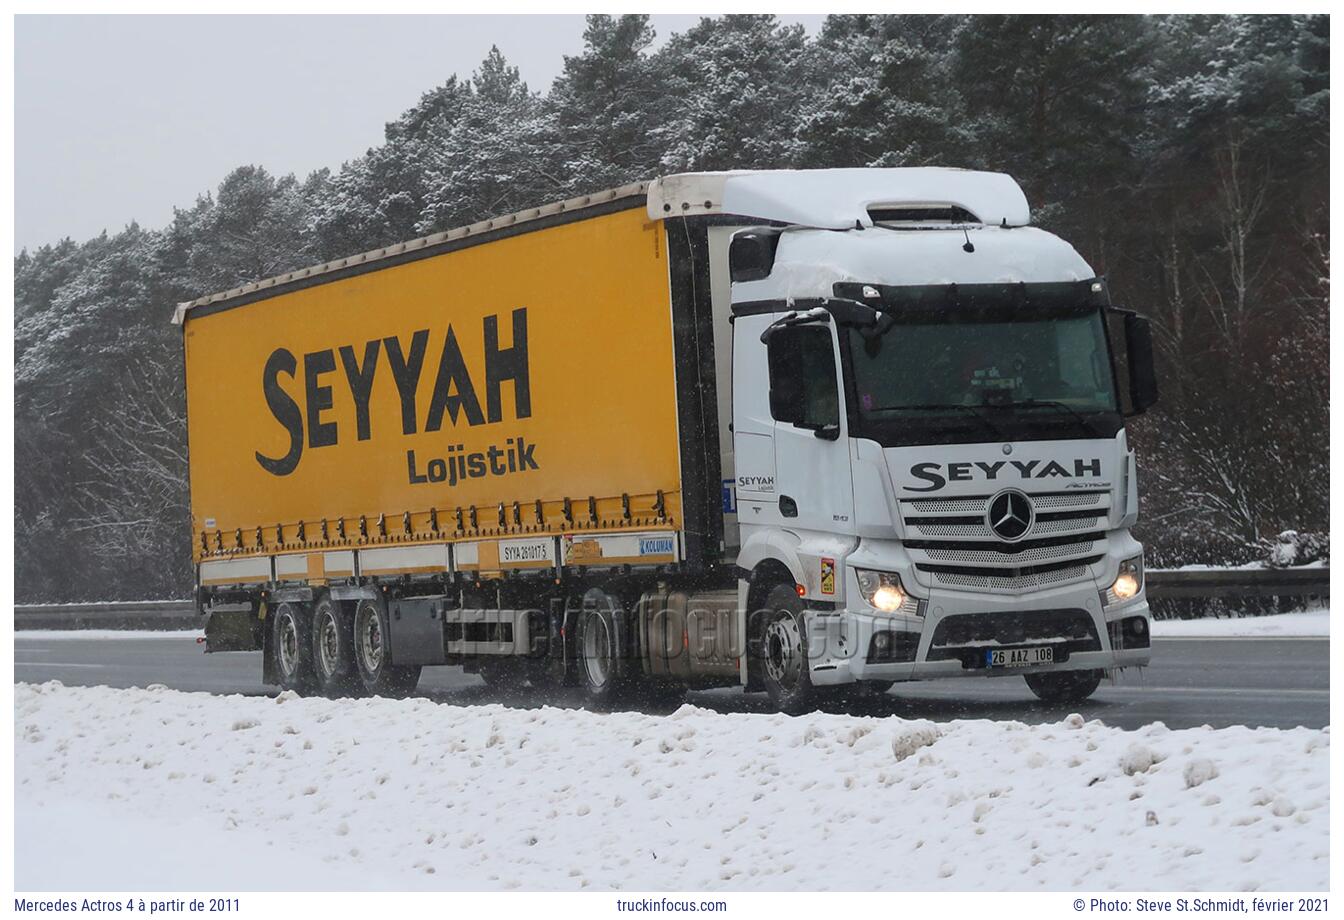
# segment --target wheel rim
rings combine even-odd
[[[333,612],[329,608],[320,614],[318,628],[318,658],[324,676],[329,676],[336,671],[339,657],[339,636],[337,624]]]
[[[795,688],[799,683],[802,665],[801,642],[801,634],[796,619],[791,615],[786,614],[773,621],[767,628],[765,638],[765,662],[767,673],[775,683],[787,690]]]
[[[360,610],[360,619],[358,629],[359,640],[358,645],[361,660],[366,672],[376,674],[381,666],[383,654],[383,643],[380,620],[376,613],[365,605]]]
[[[584,624],[583,639],[585,672],[591,686],[598,688],[604,687],[608,681],[610,673],[610,639],[606,622],[598,612],[588,612]]]
[[[278,655],[281,671],[287,676],[291,676],[297,671],[298,653],[298,629],[292,613],[288,611],[280,613],[278,636]]]

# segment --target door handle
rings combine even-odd
[[[781,495],[778,502],[780,511],[783,517],[793,518],[798,516],[798,509],[796,501],[790,497],[785,495]]]

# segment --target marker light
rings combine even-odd
[[[1108,592],[1108,601],[1113,603],[1126,601],[1135,597],[1141,591],[1143,580],[1142,555],[1121,561],[1118,574]]]
[[[905,591],[898,575],[893,573],[856,569],[856,575],[861,595],[869,605],[884,613],[904,613],[914,616],[918,610],[918,601]]]

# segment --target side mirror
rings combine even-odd
[[[769,276],[773,267],[779,240],[779,231],[748,230],[739,232],[733,236],[729,249],[730,280],[734,282],[741,282],[763,280]]]
[[[1151,324],[1147,318],[1134,313],[1127,313],[1124,320],[1131,409],[1130,415],[1139,415],[1158,401],[1158,388],[1155,369]]]

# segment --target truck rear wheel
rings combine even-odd
[[[622,698],[630,683],[624,667],[617,628],[617,617],[622,616],[616,598],[595,587],[585,594],[579,614],[577,643],[579,679],[589,699],[597,704],[612,704]]]
[[[793,586],[780,584],[773,588],[767,596],[765,609],[770,612],[762,638],[763,680],[771,700],[780,712],[796,715],[816,708],[819,695],[811,683],[806,652],[807,645],[802,603]]]
[[[272,621],[272,640],[271,647],[275,672],[281,689],[305,695],[313,692],[317,684],[312,661],[311,623],[309,612],[302,605],[286,602],[275,606]]]
[[[1027,685],[1038,698],[1045,702],[1078,702],[1088,699],[1098,688],[1104,672],[1098,669],[1039,673],[1023,675]]]
[[[385,603],[378,599],[363,599],[356,604],[353,626],[353,655],[359,682],[366,693],[387,697],[405,697],[415,690],[421,675],[421,666],[395,665],[391,663],[388,644],[389,626]]]
[[[314,607],[312,629],[314,671],[318,688],[325,695],[334,697],[351,695],[359,686],[352,645],[353,635],[349,607],[324,593]]]

